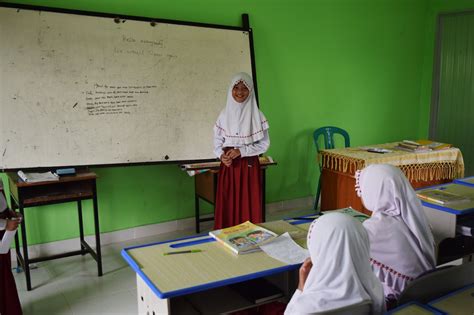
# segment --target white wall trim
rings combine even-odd
[[[101,247],[109,244],[128,241],[157,235],[167,233],[184,230],[193,230],[195,225],[194,217],[189,218],[142,226],[111,232],[101,233]],[[29,259],[59,254],[70,251],[73,249],[79,249],[79,237],[71,239],[51,242],[47,243],[28,246]],[[314,197],[309,196],[301,198],[271,203],[266,205],[266,210],[267,214],[293,209],[309,209],[313,204]],[[93,248],[95,248],[95,235],[89,235],[85,237],[87,243]],[[16,252],[12,248],[11,253],[12,262],[16,262]]]

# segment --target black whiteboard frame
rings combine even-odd
[[[248,13],[242,13],[242,27],[216,24],[187,21],[156,18],[99,12],[80,10],[67,9],[52,7],[29,5],[4,2],[0,2],[0,7],[11,8],[19,10],[42,11],[57,13],[80,15],[115,19],[124,20],[131,20],[154,23],[161,23],[209,28],[223,29],[248,32],[249,36],[249,44],[252,73],[257,104],[259,104],[254,47],[253,35],[253,31],[250,25]],[[97,164],[89,165],[66,165],[42,167],[21,168],[22,170],[37,171],[41,171],[62,168],[92,168],[113,167],[140,166],[164,164],[185,164],[199,162],[209,162],[219,160],[215,159],[185,160],[161,161],[148,162],[126,163]],[[20,168],[2,168],[0,172],[10,172],[20,170]]]

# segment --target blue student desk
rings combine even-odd
[[[454,183],[471,187],[474,187],[474,176],[469,177],[460,179],[456,179],[455,178]]]
[[[286,272],[297,269],[300,265],[287,265],[268,256],[262,252],[258,252],[242,255],[235,255],[221,246],[223,246],[207,235],[199,235],[191,237],[122,249],[122,255],[137,274],[137,293],[139,314],[195,314],[205,313],[214,314],[247,308],[254,305],[227,287],[228,285],[262,277],[275,276],[279,287],[286,296],[290,294]],[[164,252],[199,249],[203,252],[172,255],[163,255]],[[201,311],[196,311],[196,306]]]
[[[206,234],[202,234],[185,238],[131,247],[122,250],[122,255],[136,273],[137,285],[138,307],[140,314],[189,314],[214,314],[245,309],[255,305],[232,290],[228,285],[264,277],[278,287],[285,297],[289,297],[296,286],[297,274],[292,272],[297,270],[301,264],[288,265],[270,257],[263,252],[257,252],[241,255],[235,255]],[[314,215],[291,220],[262,223],[262,226],[279,234],[288,231],[299,245],[305,246],[307,231]],[[203,252],[172,255],[162,255],[166,252],[199,249]],[[351,210],[356,215],[362,215],[356,211]]]
[[[474,314],[474,284],[466,287],[455,291],[442,297],[430,302],[429,305],[438,309],[446,314],[459,315],[470,315]]]
[[[440,250],[440,254],[442,254],[443,250],[441,243],[447,239],[452,239],[454,243],[450,244],[445,243],[445,248],[449,247],[458,246],[465,248],[466,252],[458,257],[457,258],[470,254],[470,251],[463,242],[458,242],[455,240],[462,241],[462,237],[456,235],[456,225],[462,220],[468,217],[474,216],[474,186],[455,183],[450,183],[424,188],[416,191],[419,192],[430,189],[438,189],[469,197],[472,201],[451,204],[447,205],[443,205],[428,201],[422,200],[423,208],[427,218],[432,228],[435,241]],[[438,264],[452,259],[450,259],[444,261],[439,259]],[[443,258],[439,254],[438,258]]]
[[[387,315],[431,315],[433,314],[438,315],[442,315],[446,314],[432,307],[416,302],[409,302],[389,311]]]

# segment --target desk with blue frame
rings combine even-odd
[[[197,314],[203,313],[210,314],[225,313],[250,308],[258,305],[235,292],[229,285],[261,278],[265,279],[280,289],[283,294],[276,299],[285,299],[290,297],[296,287],[298,269],[300,264],[288,265],[270,257],[263,252],[256,252],[243,255],[235,255],[206,234],[179,239],[127,248],[122,250],[122,255],[136,273],[138,305],[139,314]],[[308,216],[294,220],[284,220],[262,223],[262,226],[273,231],[278,235],[288,231],[294,238],[297,243],[305,247],[307,231],[311,222],[317,216]],[[163,255],[167,252],[198,249],[202,252],[173,255]],[[275,299],[263,301],[262,303],[267,303]],[[352,210],[355,215],[362,214]]]
[[[456,233],[456,226],[466,220],[474,217],[474,185],[471,186],[454,182],[425,188],[417,190],[417,193],[422,192],[425,190],[437,189],[458,195],[468,197],[471,201],[443,205],[433,202],[422,200],[423,208],[433,231],[434,238],[438,247],[438,264],[469,256],[474,252],[474,238],[471,236],[467,236]]]
[[[427,305],[416,302],[409,302],[389,311],[386,315],[444,315],[444,313],[438,310]]]
[[[435,308],[441,311],[445,314],[460,315],[470,315],[474,314],[474,283],[472,285],[462,288],[428,303],[430,306]]]

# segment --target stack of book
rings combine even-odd
[[[420,143],[413,141],[407,140],[403,140],[403,141],[398,143],[398,145],[394,148],[401,150],[411,152],[418,152],[416,153],[427,152],[432,151],[432,149],[425,145],[421,145]]]
[[[451,148],[452,145],[450,144],[432,141],[430,140],[419,140],[415,141],[407,140],[403,140],[403,141],[398,143],[398,145],[394,148],[401,150],[411,152],[421,153],[422,152],[428,152],[434,150],[441,150]]]

